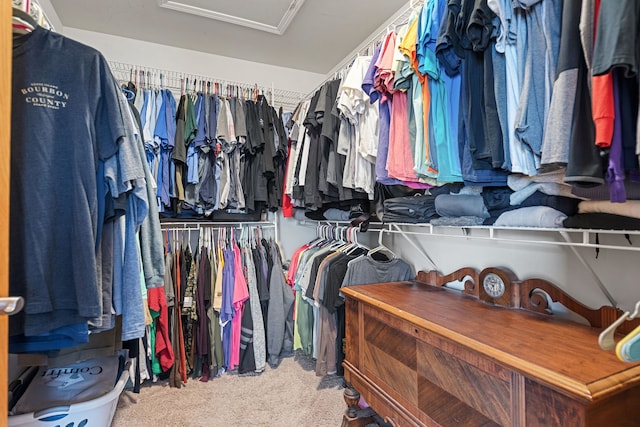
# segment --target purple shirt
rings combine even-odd
[[[623,164],[622,139],[621,117],[620,98],[618,93],[619,89],[619,78],[618,74],[614,72],[613,79],[613,88],[615,115],[614,122],[614,127],[608,162],[608,167],[606,177],[610,185],[610,201],[613,203],[624,203],[626,200],[626,193],[624,185],[624,180],[625,176]]]
[[[404,182],[393,178],[389,178],[386,168],[389,146],[389,134],[392,104],[390,96],[383,102],[379,91],[375,89],[374,85],[376,70],[375,64],[381,52],[381,46],[377,46],[374,52],[368,69],[363,80],[361,87],[363,91],[369,95],[371,103],[379,102],[379,141],[375,167],[376,181],[386,185],[404,185],[416,189],[430,188],[430,185],[416,182]]]

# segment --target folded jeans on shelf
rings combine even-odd
[[[383,222],[396,222],[419,223],[429,222],[430,220],[439,216],[436,211],[435,206],[435,201],[436,197],[432,195],[417,195],[410,196],[391,198],[384,201],[384,205]]]

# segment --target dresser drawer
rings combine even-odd
[[[640,363],[623,363],[611,352],[604,352],[597,348],[598,328],[567,322],[542,313],[491,305],[477,300],[473,295],[465,295],[418,282],[391,282],[345,288],[346,302],[346,339],[345,380],[364,396],[374,410],[397,426],[460,426],[561,427],[640,426],[635,407],[640,400]],[[514,295],[529,303],[533,290],[540,288],[557,296],[557,292],[546,282],[531,278],[524,282],[514,282]],[[348,426],[362,426],[345,414]],[[612,314],[601,310],[600,319]]]
[[[361,363],[360,370],[366,377],[371,379],[387,394],[404,407],[411,407],[426,420],[434,421],[442,425],[510,425],[510,375],[504,368],[454,343],[448,342],[432,333],[365,304],[363,308],[363,335],[360,344]],[[441,347],[436,347],[428,342],[436,342]]]

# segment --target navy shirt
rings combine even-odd
[[[32,32],[14,40],[11,138],[10,293],[25,297],[25,310],[10,320],[10,334],[34,335],[67,325],[76,324],[101,315],[101,296],[97,283],[95,254],[97,227],[97,165],[99,160],[105,160],[116,153],[118,141],[125,133],[118,105],[119,88],[103,56],[97,50],[39,27]]]

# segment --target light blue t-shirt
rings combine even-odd
[[[437,180],[441,183],[462,181],[457,145],[457,121],[453,124],[452,119],[458,117],[460,77],[458,76],[452,80],[443,70],[436,56],[436,44],[440,25],[446,9],[446,0],[430,0],[425,7],[420,21],[417,46],[420,51],[419,60],[419,69],[428,76],[428,83],[431,94],[430,101],[430,118],[429,123],[430,140],[429,145],[431,162],[430,166],[438,171]],[[452,139],[452,133],[456,133],[456,139]],[[452,132],[454,126],[456,131]]]

